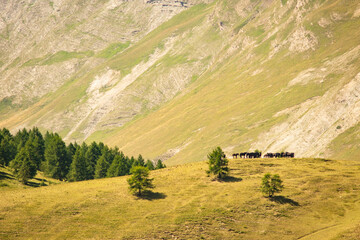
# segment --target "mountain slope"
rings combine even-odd
[[[92,34],[121,25],[122,29],[111,31],[110,37],[103,44],[73,45],[67,43],[50,53],[47,44],[61,40],[45,41],[43,53],[15,60],[3,59],[2,76],[15,76],[25,70],[32,71],[46,66],[42,73],[58,74],[58,78],[51,75],[47,78],[57,83],[37,94],[32,103],[24,104],[20,99],[27,99],[30,94],[15,92],[19,89],[6,77],[1,77],[1,82],[8,88],[0,94],[2,115],[0,125],[16,130],[21,127],[36,125],[42,128],[57,131],[68,140],[101,140],[119,147],[127,153],[136,155],[140,152],[148,158],[161,158],[172,164],[203,160],[209,150],[219,144],[228,153],[258,149],[265,151],[292,151],[298,156],[324,156],[345,159],[360,159],[358,128],[360,116],[360,65],[359,61],[360,47],[359,25],[360,17],[360,5],[353,1],[330,0],[274,1],[243,1],[185,2],[171,1],[129,2],[101,1],[84,6],[80,0],[76,5],[85,13],[91,12],[95,18],[84,18],[61,34],[69,39],[84,39],[78,35],[91,27]],[[42,82],[31,77],[26,80],[35,86],[43,86]],[[62,72],[65,65],[74,72],[68,76]],[[140,17],[128,22],[125,17],[133,17],[137,10]],[[154,15],[162,17],[153,22]],[[129,31],[136,27],[142,31]]]

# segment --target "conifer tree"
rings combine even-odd
[[[109,167],[109,163],[106,159],[106,157],[104,153],[98,160],[95,169],[95,178],[102,178],[106,177],[107,171]]]
[[[87,151],[85,155],[86,162],[87,168],[87,175],[88,173],[87,179],[93,179],[95,174],[95,169],[97,161],[101,155],[101,152],[96,142],[92,142]]]
[[[225,155],[221,148],[219,147],[218,147],[212,151],[208,156],[209,162],[208,161],[209,166],[209,170],[206,172],[209,174],[211,173],[215,175],[217,179],[219,179],[223,178],[228,175],[229,171],[228,165],[228,161],[225,157]]]
[[[135,159],[132,155],[131,157],[127,163],[128,163],[128,166],[129,172],[130,174],[130,170],[134,165]]]
[[[74,144],[70,142],[66,148],[67,148],[67,152],[70,157],[71,159],[75,153],[77,148]]]
[[[38,160],[36,161],[40,163],[44,161],[45,161],[45,155],[44,157],[45,149],[45,142],[43,137],[41,133],[38,128],[34,127],[30,133],[29,136],[30,139],[31,137],[35,150],[36,157]],[[38,165],[40,165],[39,163]]]
[[[145,162],[141,154],[140,153],[137,160],[138,166],[145,166]]]
[[[80,147],[83,154],[84,155],[85,155],[88,149],[88,147],[86,143],[84,141],[81,145],[81,147]]]
[[[152,184],[153,179],[148,178],[149,174],[149,169],[145,167],[141,166],[137,166],[133,168],[132,168],[130,172],[132,175],[128,180],[129,186],[129,190],[133,193],[139,196],[141,196],[143,192],[144,191],[150,188],[154,188],[153,182]]]
[[[270,173],[266,173],[262,179],[261,190],[264,194],[271,198],[276,193],[281,192],[284,187],[282,184],[282,180],[281,180],[279,175],[277,174],[271,175]]]
[[[68,158],[65,144],[59,135],[55,133],[56,134],[50,134],[45,140],[45,155],[44,172],[49,176],[56,179],[62,180],[66,178],[69,169],[70,163]]]
[[[123,153],[122,152],[118,155],[116,155],[114,159],[107,172],[107,176],[110,177],[122,176],[127,174],[127,165],[125,157]]]
[[[156,168],[155,169],[167,168],[166,167],[166,166],[167,165],[163,164],[163,162],[159,159],[156,164]]]
[[[154,170],[155,168],[153,162],[151,160],[147,160],[146,164],[144,165],[150,170]]]
[[[14,137],[15,142],[18,147],[19,151],[20,150],[22,146],[23,147],[28,139],[29,135],[28,131],[24,128],[23,129],[18,131]]]
[[[38,170],[40,170],[41,163],[45,161],[44,153],[45,149],[45,143],[43,138],[41,134],[37,128],[33,128],[33,130],[31,130],[29,134],[28,139],[25,144],[25,146],[30,155],[30,157],[31,161],[35,164]]]
[[[15,142],[12,135],[11,134],[8,130],[4,128],[3,130],[0,130],[0,165],[4,166],[8,166],[11,160],[12,160],[15,158],[17,151],[16,143]]]
[[[83,150],[82,148],[78,147],[73,157],[72,162],[70,166],[70,168],[67,179],[70,181],[79,181],[86,180],[88,175],[87,170],[86,162]]]
[[[23,147],[16,156],[14,160],[12,162],[11,166],[13,169],[14,174],[18,180],[19,179],[23,184],[27,183],[27,180],[33,178],[36,174],[36,166],[31,160],[28,152],[27,152],[25,147]]]

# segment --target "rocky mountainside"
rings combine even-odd
[[[360,28],[360,4],[355,1],[337,0],[256,0],[180,1],[176,0],[142,1],[135,0],[123,1],[110,0],[74,1],[20,1],[8,0],[0,10],[0,125],[15,130],[24,127],[38,126],[43,130],[57,131],[69,141],[98,140],[118,146],[128,154],[142,153],[148,158],[161,158],[172,164],[203,160],[211,148],[220,145],[228,153],[259,149],[263,151],[292,151],[299,157],[330,157],[342,159],[360,159]]]

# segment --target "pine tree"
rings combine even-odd
[[[27,141],[29,137],[29,133],[24,127],[23,129],[18,131],[14,138],[16,146],[17,146],[19,150],[23,147],[24,147],[24,146]]]
[[[13,137],[9,131],[5,128],[2,130],[0,130],[0,166],[8,166],[11,160],[12,160],[15,158],[17,151],[16,143],[15,142]]]
[[[61,138],[58,134],[49,134],[45,139],[45,158],[44,171],[46,175],[53,178],[61,180],[65,179],[68,173],[69,168],[70,164],[67,153],[65,144]]]
[[[150,188],[154,188],[153,182],[152,184],[153,179],[148,178],[149,174],[149,169],[145,167],[141,166],[137,166],[133,168],[130,171],[132,175],[128,180],[129,188],[131,192],[139,196],[141,196],[143,192],[144,191]]]
[[[67,152],[70,157],[72,158],[75,153],[77,148],[73,143],[69,143],[67,147],[65,148],[67,148]],[[75,144],[77,145],[76,142]]]
[[[225,155],[221,148],[219,147],[218,147],[212,151],[208,156],[209,162],[208,161],[209,166],[209,170],[206,172],[209,174],[211,173],[215,175],[217,179],[221,179],[228,175],[229,171],[228,165],[228,161],[225,157]]]
[[[29,157],[26,157],[23,161],[18,173],[16,177],[23,183],[26,184],[28,180],[36,176],[36,172],[37,172],[36,166],[31,160]]]
[[[271,198],[276,193],[281,192],[284,187],[282,184],[282,180],[281,180],[279,175],[277,174],[271,175],[270,173],[266,173],[262,179],[261,190],[264,194]]]
[[[106,157],[107,156],[103,155],[98,159],[95,169],[95,178],[102,178],[106,177],[107,171],[109,167],[109,163],[106,159]]]
[[[86,143],[84,141],[81,145],[81,147],[80,147],[83,154],[84,155],[85,155],[88,149],[88,147]]]
[[[116,155],[114,159],[107,172],[107,177],[111,177],[122,176],[127,174],[127,165],[125,157],[123,153],[120,153],[120,155]]]
[[[45,155],[44,157],[45,149],[45,142],[43,137],[41,133],[38,129],[39,128],[34,127],[30,133],[29,136],[30,139],[31,137],[35,150],[35,152],[38,164],[36,165],[40,166],[41,163],[45,161]]]
[[[71,162],[70,168],[67,179],[70,181],[79,181],[86,180],[88,175],[87,170],[86,162],[84,154],[82,148],[78,147],[73,157],[72,164]]]
[[[154,170],[155,168],[153,162],[151,160],[147,160],[146,164],[144,165],[150,170]]]
[[[31,130],[29,134],[28,139],[25,144],[25,146],[30,155],[30,158],[37,168],[39,171],[40,169],[41,164],[45,161],[44,153],[45,149],[45,143],[43,138],[41,134],[37,128],[33,128],[33,130]]]
[[[101,155],[101,152],[96,142],[93,142],[88,148],[88,149],[85,155],[86,162],[87,168],[87,172],[88,174],[87,179],[93,179],[95,174],[95,169],[97,161]]]
[[[36,174],[36,166],[31,160],[28,152],[27,152],[25,147],[23,147],[16,156],[14,160],[12,162],[11,166],[13,169],[14,174],[18,180],[19,179],[22,183],[26,184],[27,180],[33,178]]]
[[[166,167],[166,166],[167,165],[163,164],[163,162],[159,159],[156,164],[156,168],[155,169],[167,168]]]
[[[138,166],[145,166],[145,162],[141,154],[140,153],[137,160]]]

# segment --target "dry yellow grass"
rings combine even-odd
[[[129,194],[125,177],[112,178],[72,183],[65,183],[43,187],[26,189],[2,187],[0,203],[0,239],[170,239],[174,238],[183,239],[331,239],[337,237],[344,240],[348,236],[356,236],[356,228],[360,222],[359,184],[360,180],[360,163],[355,161],[330,161],[318,159],[272,159],[238,160],[230,160],[231,178],[224,182],[214,181],[204,173],[208,166],[203,162],[176,166],[151,172],[156,187],[153,194],[144,199],[139,199]],[[280,174],[286,189],[272,201],[262,196],[259,189],[262,176],[267,172]]]

